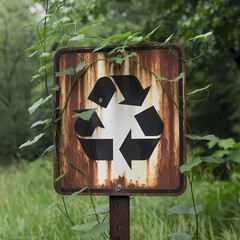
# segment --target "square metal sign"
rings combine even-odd
[[[57,127],[55,133],[56,145],[56,150],[54,170],[55,188],[58,193],[67,194],[84,189],[83,194],[89,193],[99,195],[180,195],[186,188],[185,174],[180,173],[180,167],[185,161],[185,95],[184,58],[183,48],[176,44],[165,47],[156,45],[143,45],[130,47],[126,50],[129,54],[119,53],[112,55],[108,54],[113,48],[104,49],[96,52],[91,48],[85,48],[63,49],[57,52],[55,59],[55,83],[59,87],[55,97]]]

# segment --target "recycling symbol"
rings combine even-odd
[[[143,138],[133,138],[131,128],[129,129],[120,146],[117,150],[120,151],[130,169],[132,169],[132,161],[138,160],[139,161],[143,161],[150,158],[160,139],[160,136],[164,129],[164,125],[157,111],[153,105],[143,110],[141,107],[149,92],[151,86],[144,89],[136,76],[132,75],[116,75],[112,76],[106,76],[99,78],[89,95],[88,99],[101,107],[103,111],[108,109],[109,105],[115,94],[121,94],[124,100],[117,104],[129,106],[130,108],[135,107],[136,109],[141,108],[140,112],[134,115],[134,123],[139,126],[145,137]],[[106,129],[104,125],[96,111],[95,110],[88,121],[81,118],[77,119],[74,125],[74,129],[77,135],[79,141],[85,153],[90,160],[114,160],[114,138],[92,138],[93,134],[97,128]],[[79,110],[75,110],[76,113],[83,113],[91,109],[81,109]],[[118,124],[110,122],[107,124]]]

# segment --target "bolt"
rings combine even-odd
[[[115,190],[119,192],[122,190],[122,185],[118,183],[117,185],[116,183]]]

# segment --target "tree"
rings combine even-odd
[[[31,94],[33,85],[30,83],[31,77],[34,67],[34,61],[30,61],[21,53],[30,45],[34,38],[32,33],[27,26],[31,21],[31,14],[28,9],[29,1],[25,0],[18,1],[12,0],[7,1],[1,0],[0,19],[0,63],[2,67],[2,71],[0,73],[0,110],[1,114],[0,137],[1,146],[0,147],[0,158],[5,161],[18,160],[20,156],[18,148],[21,144],[29,135],[29,130],[30,121],[27,109],[31,104]]]
[[[187,64],[188,86],[189,90],[195,88],[202,87],[213,83],[209,99],[200,104],[194,104],[188,103],[190,121],[199,132],[211,132],[221,137],[225,137],[234,136],[239,139],[240,98],[238,93],[240,89],[238,83],[240,76],[239,66],[240,52],[239,38],[240,34],[239,24],[240,20],[240,7],[237,1],[224,0],[192,1],[174,1],[174,4],[170,5],[166,8],[165,3],[152,0],[152,15],[153,21],[147,21],[146,26],[152,26],[162,21],[163,30],[167,35],[174,34],[181,37],[186,41],[194,36],[212,31],[212,38],[208,41],[205,53],[193,63]],[[188,44],[186,48],[187,52],[187,58],[192,58],[198,47],[197,40],[190,45]],[[160,9],[165,9],[160,15],[158,11]],[[156,39],[161,37],[155,35]]]

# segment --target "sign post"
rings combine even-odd
[[[185,80],[183,76],[184,68],[184,54],[182,48],[177,44],[165,47],[154,44],[129,47],[126,51],[131,52],[133,57],[125,57],[122,63],[118,64],[109,57],[110,48],[95,52],[90,48],[62,49],[55,55],[55,72],[57,72],[55,82],[60,87],[56,94],[56,118],[58,122],[56,133],[56,144],[55,177],[60,180],[54,185],[57,192],[63,194],[70,194],[81,189],[88,188],[81,194],[110,195],[111,239],[128,239],[129,231],[129,196],[146,195],[170,195],[174,196],[183,193],[186,187],[185,175],[180,172],[180,167],[185,161]],[[127,234],[120,237],[119,232]]]
[[[113,240],[129,240],[130,238],[130,211],[129,196],[110,196],[109,200],[110,204],[110,239]]]

